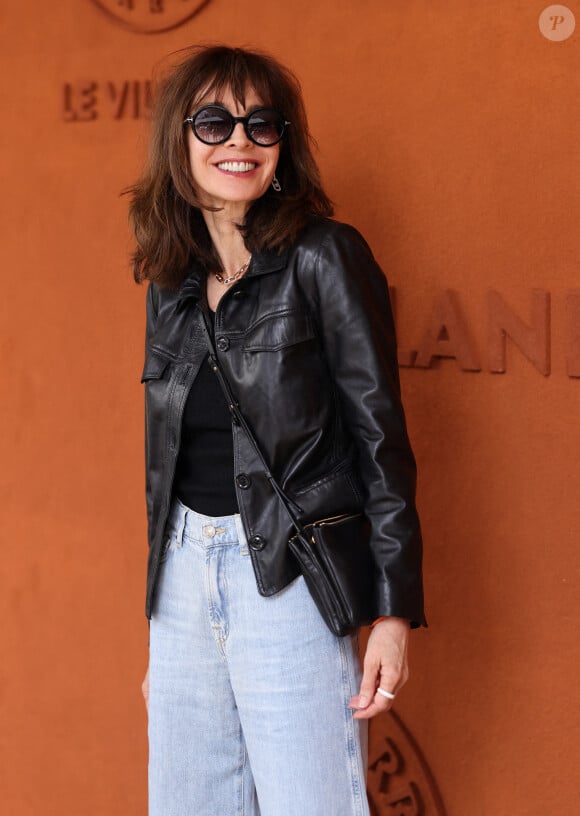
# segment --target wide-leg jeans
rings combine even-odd
[[[367,722],[354,720],[347,702],[359,690],[360,670],[357,637],[336,638],[325,626],[301,577],[272,597],[264,598],[258,593],[240,515],[213,518],[202,515],[173,500],[150,633],[149,776],[149,816],[369,816],[365,787]]]

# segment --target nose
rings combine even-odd
[[[251,144],[251,142],[248,138],[243,124],[242,122],[236,122],[233,130],[230,136],[227,141],[228,144],[236,145],[245,144]]]

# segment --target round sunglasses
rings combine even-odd
[[[237,123],[241,122],[248,138],[254,143],[260,146],[273,146],[281,140],[287,126],[291,124],[276,109],[265,107],[256,109],[244,117],[235,117],[225,108],[215,105],[210,105],[201,108],[193,115],[186,118],[183,124],[189,124],[195,136],[202,142],[210,145],[219,144],[227,141],[233,132]]]

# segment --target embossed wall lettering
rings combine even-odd
[[[503,374],[506,370],[506,342],[507,336],[516,344],[524,355],[537,369],[542,374],[546,376],[550,373],[550,293],[544,290],[536,290],[532,291],[531,321],[527,323],[510,308],[500,294],[492,290],[488,294],[488,354],[490,371]]]
[[[481,367],[477,350],[469,329],[468,323],[461,307],[458,294],[452,290],[445,290],[435,303],[430,319],[428,327],[419,345],[414,363],[415,367],[429,368],[434,357],[446,357],[455,358],[462,369],[468,371],[480,371]]]
[[[151,83],[147,80],[130,80],[100,81],[86,80],[88,81],[64,82],[62,89],[62,117],[65,122],[88,122],[103,118],[116,119],[138,119],[148,116],[151,106]]]
[[[391,710],[386,716],[370,723],[369,738],[369,755],[368,792],[373,816],[444,816],[445,812],[438,790],[426,761],[411,734],[395,712]]]
[[[508,369],[508,343],[542,375],[548,377],[551,371],[552,295],[548,290],[536,289],[530,291],[530,306],[527,314],[521,314],[497,291],[489,290],[486,300],[487,328],[483,343],[478,344],[468,314],[455,290],[447,289],[436,296],[423,332],[414,346],[410,346],[407,337],[399,335],[399,367],[431,369],[439,358],[453,358],[462,371],[479,372],[482,368],[482,360],[486,360],[488,372],[505,373]],[[556,313],[562,320],[565,343],[565,365],[568,378],[580,378],[580,290],[568,290],[564,293],[562,314]],[[391,287],[391,295],[395,317],[399,306],[397,288]],[[486,356],[480,354],[480,348],[485,348]]]
[[[571,377],[580,377],[580,290],[572,290],[567,293],[566,302],[566,354],[567,374]]]
[[[211,0],[92,0],[93,4],[106,14],[111,21],[124,27],[140,33],[151,34],[170,30],[182,25],[193,17],[207,5]]]

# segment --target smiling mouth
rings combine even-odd
[[[240,174],[249,172],[253,170],[258,166],[256,162],[234,161],[224,161],[217,164],[218,169],[232,173],[240,173]]]

